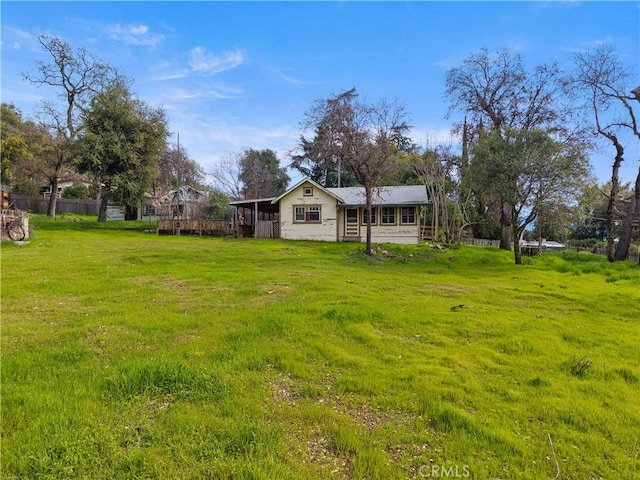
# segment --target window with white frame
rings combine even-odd
[[[313,196],[313,187],[304,187],[303,190],[303,196],[307,197],[309,196]]]
[[[144,205],[143,206],[143,215],[146,216],[152,216],[156,215],[156,208],[154,205],[146,204]]]
[[[377,218],[376,211],[377,213],[377,208],[372,206],[371,209],[371,225],[377,225]],[[368,214],[367,209],[363,208],[362,222],[363,226],[367,224]]]
[[[395,207],[381,207],[381,225],[396,225],[396,211]]]
[[[356,208],[347,208],[345,213],[346,215],[346,223],[349,224],[353,225],[358,223],[358,209]]]
[[[402,207],[401,212],[401,224],[416,224],[416,210],[414,206],[405,206],[407,207]]]
[[[298,205],[294,207],[294,223],[321,223],[321,206],[317,205]]]

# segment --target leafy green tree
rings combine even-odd
[[[122,80],[118,80],[107,87],[93,98],[88,109],[83,116],[83,133],[78,143],[77,156],[79,171],[93,173],[104,184],[98,220],[106,221],[106,206],[109,201],[125,206],[135,206],[151,186],[158,159],[163,151],[167,130],[165,114],[161,109],[153,109],[140,100],[135,98],[129,88]]]
[[[291,167],[297,170],[306,177],[325,187],[346,187],[358,185],[351,174],[344,166],[342,162],[342,158],[331,151],[327,151],[326,146],[330,140],[329,136],[331,132],[329,126],[323,124],[322,119],[319,125],[315,126],[315,135],[313,139],[306,139],[303,134],[300,138],[298,149],[300,153],[292,155]]]
[[[246,149],[241,156],[239,162],[240,171],[239,178],[243,185],[242,192],[245,198],[267,198],[277,196],[285,192],[290,181],[290,177],[286,172],[285,168],[280,166],[280,162],[275,152],[269,149],[260,150]]]
[[[579,208],[574,221],[570,227],[569,238],[573,240],[592,240],[601,242],[606,241],[606,217],[608,198],[607,192],[611,190],[610,184],[599,185],[594,182],[585,186],[582,191],[577,203]]]
[[[216,188],[211,188],[209,192],[209,202],[206,213],[207,218],[214,220],[223,220],[230,210],[229,200],[225,193]]]
[[[21,112],[13,105],[2,103],[0,114],[0,147],[1,169],[0,173],[3,184],[8,185],[12,183],[15,165],[21,159],[29,157],[29,151],[25,137],[22,131],[23,120]]]
[[[2,163],[1,179],[3,184],[11,187],[12,192],[35,196],[40,195],[42,186],[48,182],[48,173],[52,168],[52,164],[55,160],[54,149],[54,142],[46,128],[29,120],[23,120],[21,112],[12,105],[2,103],[0,117],[1,121],[0,136],[0,152]]]
[[[81,183],[76,183],[71,186],[65,189],[62,194],[62,198],[69,199],[84,199],[89,198],[89,188],[85,185]]]
[[[571,228],[577,218],[577,213],[578,209],[577,205],[564,202],[562,198],[554,198],[540,204],[537,217],[533,224],[533,229],[537,235],[536,237],[541,244],[543,239],[560,242],[566,242],[571,232]]]
[[[526,131],[522,130],[506,130],[502,132],[494,130],[485,136],[474,149],[474,160],[470,167],[470,174],[478,188],[500,199],[501,205],[509,205],[509,217],[514,243],[515,264],[522,264],[522,258],[519,242],[526,229],[550,202],[571,202],[575,200],[579,188],[588,176],[589,166],[580,144],[575,145],[555,139],[550,132],[535,129]]]

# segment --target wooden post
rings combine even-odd
[[[257,224],[258,222],[258,204],[257,199],[254,203],[255,209],[255,216],[253,224],[254,233],[253,237],[256,238],[258,238]]]

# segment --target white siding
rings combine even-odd
[[[337,216],[336,199],[313,185],[305,182],[289,193],[280,199],[280,238],[300,240],[312,240],[337,241]],[[320,223],[306,223],[294,222],[294,206],[310,206],[308,205],[321,206]],[[304,196],[304,188],[313,188],[313,195],[309,196]]]

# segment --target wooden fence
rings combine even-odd
[[[68,213],[82,215],[98,215],[98,201],[89,199],[65,199],[57,198],[56,214]],[[11,194],[11,202],[15,208],[24,211],[38,213],[48,213],[49,198],[43,197],[34,197],[25,195]]]
[[[500,247],[500,241],[498,240],[481,239],[468,237],[464,237],[461,241],[462,244],[484,247]]]
[[[158,219],[157,234],[166,234],[179,235],[183,234],[221,236],[232,235],[234,234],[232,222],[226,221],[174,219]]]

